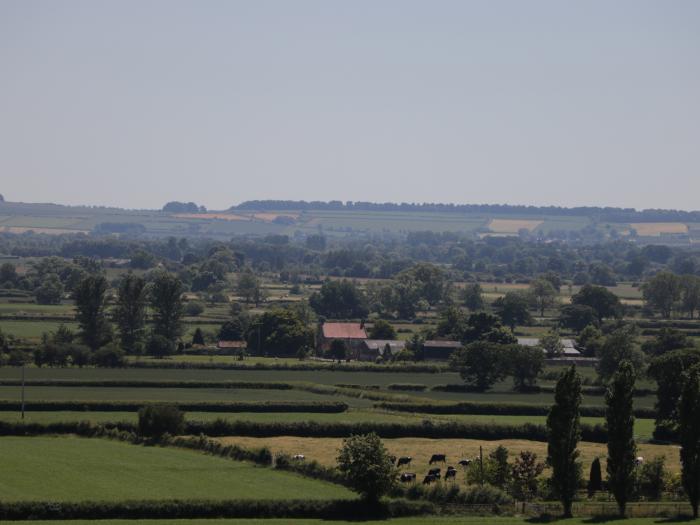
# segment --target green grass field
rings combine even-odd
[[[182,449],[139,446],[101,439],[26,437],[2,437],[0,441],[3,474],[0,478],[0,491],[3,501],[76,501],[103,500],[107,501],[180,498],[201,499],[330,499],[352,497],[351,493],[343,487],[243,462],[237,462]]]
[[[400,518],[389,520],[358,522],[366,525],[513,525],[525,525],[547,522],[537,518],[482,516],[426,516],[411,518]],[[212,520],[201,519],[197,520],[101,520],[99,525],[288,525],[342,525],[357,524],[357,521],[271,519],[244,519]],[[615,518],[606,519],[602,518],[575,518],[571,519],[551,521],[559,525],[585,525],[597,523],[606,523],[630,525],[654,525],[666,523],[697,523],[689,520],[675,520],[667,518],[633,518],[622,520]],[[61,521],[61,525],[87,525],[93,521]],[[51,521],[23,521],[27,525],[56,525]]]

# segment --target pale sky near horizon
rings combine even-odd
[[[102,1],[0,0],[0,192],[10,201],[111,205],[129,208],[158,208],[168,200],[191,200],[217,210],[248,199],[340,200],[619,206],[641,208],[700,209],[700,0],[538,0],[426,1],[394,0]]]

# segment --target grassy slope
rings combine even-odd
[[[346,498],[352,495],[342,487],[246,463],[221,459],[192,451],[167,448],[138,446],[100,439],[4,437],[0,439],[2,454],[3,474],[0,480],[0,492],[4,501],[33,500],[48,500],[59,501],[185,498],[220,499],[247,498],[289,499],[298,498],[311,499]]]

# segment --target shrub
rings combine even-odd
[[[173,435],[177,435],[183,432],[185,427],[184,420],[184,413],[180,411],[177,407],[170,405],[148,405],[141,408],[138,413],[138,426],[139,434],[143,436],[157,439],[162,437],[166,433]]]
[[[95,351],[92,356],[92,361],[96,366],[112,368],[121,367],[124,365],[126,360],[124,351],[115,345],[110,344]]]

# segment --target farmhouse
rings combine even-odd
[[[366,339],[361,345],[357,357],[358,360],[369,361],[375,361],[379,359],[384,359],[389,358],[395,355],[405,348],[405,341],[395,340],[376,340]]]
[[[448,360],[454,352],[463,345],[459,341],[439,340],[426,340],[423,345],[423,354],[425,360]]]
[[[227,352],[233,352],[241,349],[244,350],[248,347],[246,341],[235,341],[219,340],[217,343],[217,349]]]
[[[364,326],[364,322],[357,323],[343,322],[325,322],[321,328],[317,343],[317,347],[321,352],[325,352],[329,350],[332,342],[335,340],[340,340],[344,341],[349,352],[349,355],[357,355],[364,341],[368,339]]]
[[[580,351],[575,348],[574,341],[571,339],[560,339],[563,346],[562,357],[578,357],[581,355]],[[517,342],[519,345],[531,347],[538,346],[539,344],[539,338],[530,338],[518,337]]]

